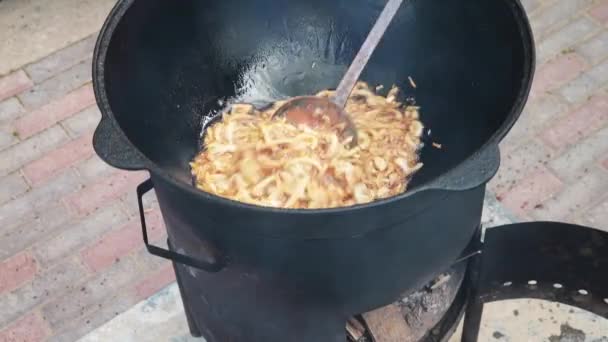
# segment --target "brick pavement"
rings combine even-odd
[[[174,277],[169,264],[148,255],[141,242],[140,229],[134,206],[136,185],[147,177],[144,173],[131,173],[114,170],[96,157],[91,145],[92,133],[100,118],[92,90],[90,69],[92,51],[96,37],[92,36],[6,75],[0,76],[0,211],[0,341],[73,341],[122,312],[172,281]],[[165,230],[154,200],[147,199],[150,238],[159,244],[165,239]]]
[[[73,341],[174,280],[168,263],[147,255],[140,240],[135,206],[135,185],[146,177],[141,173],[128,173],[112,169],[97,158],[91,149],[91,135],[101,115],[95,106],[90,81],[90,58],[95,37],[91,36],[11,73],[0,76],[0,236],[0,341]],[[503,166],[489,187],[503,204],[522,219],[555,219],[607,228],[608,221],[608,0],[524,0],[537,38],[539,64],[531,98],[521,119],[502,144]],[[161,242],[165,233],[154,200],[147,199],[152,239]]]
[[[608,168],[605,161],[608,153],[608,0],[573,0],[563,1],[541,0],[523,0],[524,4],[528,9],[537,44],[538,60],[537,72],[530,99],[521,118],[501,145],[502,165],[497,176],[490,182],[490,188],[504,205],[523,220],[558,220],[608,229]]]

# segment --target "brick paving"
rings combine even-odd
[[[576,0],[560,1],[523,0],[524,5],[528,9],[537,44],[538,60],[537,71],[529,102],[521,118],[502,144],[502,165],[497,176],[492,180],[489,186],[503,204],[522,220],[558,220],[608,229],[608,168],[603,164],[608,153],[608,0]]]
[[[147,254],[141,241],[140,228],[135,209],[135,186],[147,177],[144,173],[129,173],[113,169],[97,158],[91,146],[92,133],[100,118],[90,82],[91,56],[96,36],[92,36],[6,75],[0,75],[0,196],[0,321],[0,341],[74,341],[174,280],[170,265]],[[151,240],[161,244],[166,237],[162,220],[153,198],[147,198],[147,206]]]
[[[171,282],[174,278],[168,263],[148,255],[140,239],[134,187],[146,177],[144,173],[129,173],[112,169],[97,158],[92,151],[91,135],[101,115],[95,105],[91,86],[90,60],[96,36],[92,36],[0,77],[0,237],[0,341],[73,341]],[[551,219],[608,228],[608,0],[525,0],[537,41],[539,63],[531,97],[522,117],[502,144],[503,166],[488,187],[503,204],[522,220]],[[166,235],[154,199],[147,198],[152,241],[162,242]]]

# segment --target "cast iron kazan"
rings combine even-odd
[[[151,180],[139,187],[139,196],[154,187],[167,226],[172,252],[149,246],[150,251],[190,266],[191,275],[208,281],[221,280],[225,272],[238,272],[245,281],[270,283],[276,296],[342,312],[345,317],[387,304],[406,292],[417,289],[460,257],[479,225],[485,186],[500,166],[498,144],[517,119],[527,99],[534,70],[534,48],[529,23],[518,0],[412,0],[403,5],[361,78],[372,84],[399,85],[421,105],[422,120],[432,135],[422,153],[423,168],[412,180],[409,192],[371,204],[327,210],[281,210],[242,204],[193,189],[188,163],[199,149],[201,126],[212,111],[220,108],[219,100],[233,97],[262,104],[280,98],[311,93],[328,88],[334,88],[384,5],[384,0],[224,0],[206,1],[122,0],[117,3],[102,30],[94,55],[93,73],[95,92],[103,117],[94,135],[95,150],[107,163],[122,169],[150,171]],[[417,82],[417,90],[409,87],[408,75]],[[430,142],[441,143],[442,149],[432,148]],[[217,308],[216,319],[225,314]]]

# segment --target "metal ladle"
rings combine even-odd
[[[344,110],[348,98],[370,58],[398,10],[403,0],[389,0],[365,40],[360,49],[338,86],[334,98],[330,99],[313,96],[301,96],[290,99],[278,109],[273,116],[278,117],[285,116],[288,121],[294,124],[304,124],[310,127],[318,127],[322,122],[323,115],[327,117],[331,125],[345,123],[345,127],[342,133],[344,137],[352,137],[350,147],[357,146],[357,131],[350,117]]]

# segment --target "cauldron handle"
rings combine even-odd
[[[93,140],[93,147],[99,157],[107,163],[117,168],[127,170],[140,170],[148,168],[148,164],[145,157],[135,148],[120,129],[114,126],[111,119],[103,115],[94,133]]]
[[[149,179],[137,186],[137,193],[139,210],[142,229],[143,240],[149,253],[172,261],[178,263],[197,268],[209,272],[217,272],[224,268],[225,263],[221,257],[214,256],[213,253],[206,253],[210,255],[209,260],[200,260],[169,250],[158,247],[150,244],[148,239],[146,223],[142,197],[154,187],[152,180]]]
[[[465,191],[472,189],[488,182],[497,172],[500,165],[500,151],[497,143],[492,143],[475,154],[463,163],[457,166],[444,175],[425,185],[417,189],[417,191],[430,190]]]

